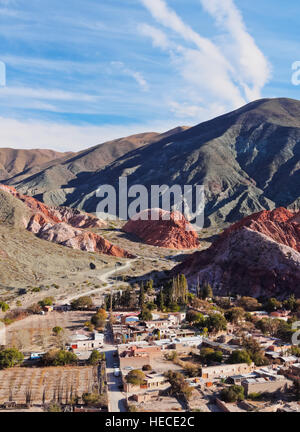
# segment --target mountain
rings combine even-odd
[[[281,207],[272,211],[264,211],[246,218],[227,229],[212,245],[209,249],[195,253],[173,269],[173,274],[184,273],[192,286],[201,285],[207,282],[211,284],[215,295],[237,294],[258,297],[277,296],[283,298],[293,293],[299,298],[300,294],[300,212],[296,215]]]
[[[139,134],[107,142],[77,153],[67,154],[61,158],[48,161],[43,165],[38,166],[28,170],[19,171],[18,174],[8,180],[4,181],[4,183],[14,186],[21,192],[28,195],[34,196],[49,205],[68,205],[73,203],[68,199],[69,195],[75,193],[79,185],[83,185],[90,174],[108,165],[133,150],[166,137],[173,133],[173,130],[162,134],[152,132]],[[175,132],[187,129],[183,127],[174,129]],[[16,166],[14,171],[18,171]]]
[[[295,209],[299,208],[300,173],[299,169],[300,153],[300,101],[288,99],[264,99],[249,104],[237,110],[183,131],[176,132],[130,152],[122,156],[109,165],[84,175],[77,175],[77,179],[65,183],[60,191],[49,191],[44,193],[43,198],[54,202],[58,195],[64,199],[62,204],[83,209],[89,212],[95,212],[98,201],[96,191],[101,184],[110,184],[117,187],[119,176],[127,176],[129,186],[136,184],[145,185],[150,192],[151,185],[187,185],[204,184],[206,199],[205,213],[207,226],[223,223],[232,223],[252,213],[283,206]],[[16,185],[22,191],[33,195],[38,192],[38,185],[34,186],[31,180],[26,180]]]
[[[134,258],[134,256],[120,247],[113,245],[98,234],[85,230],[88,228],[98,228],[105,227],[106,223],[93,216],[77,210],[57,207],[49,207],[32,197],[20,194],[12,187],[4,185],[0,185],[0,202],[1,206],[0,219],[0,224],[7,225],[11,225],[16,228],[22,229],[26,229],[34,234],[41,239],[74,249],[91,252],[101,253],[122,258]]]
[[[48,163],[52,163],[56,160],[66,157],[70,157],[72,154],[71,152],[63,153],[58,152],[50,150],[19,150],[8,148],[0,148],[0,181],[6,180],[17,175],[18,174],[23,172],[28,174],[37,172],[44,166]]]
[[[160,209],[154,209],[150,210],[146,210],[138,214],[132,219],[127,222],[123,228],[124,232],[135,235],[145,243],[150,245],[172,249],[196,249],[199,245],[198,236],[196,232],[180,212],[167,212]]]
[[[23,193],[32,195],[50,205],[62,205],[76,207],[91,213],[95,212],[99,201],[95,195],[99,185],[108,184],[118,187],[118,177],[127,176],[129,186],[136,184],[145,185],[150,192],[151,185],[204,185],[206,201],[205,210],[205,226],[227,223],[233,223],[250,214],[264,210],[270,210],[282,206],[295,210],[300,209],[300,102],[296,100],[281,98],[279,99],[264,99],[253,102],[239,109],[188,129],[181,128],[170,132],[162,136],[139,136],[135,149],[128,149],[128,143],[131,139],[125,139],[124,155],[115,155],[115,160],[107,159],[101,166],[103,146],[88,150],[62,163],[55,164],[33,176],[19,179],[15,178],[9,182]],[[106,145],[111,149],[113,144],[120,149],[124,139]],[[91,156],[94,165],[84,162]]]

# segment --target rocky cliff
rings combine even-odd
[[[122,228],[127,233],[133,234],[143,241],[144,243],[155,246],[173,249],[193,249],[199,247],[198,234],[180,212],[172,212],[172,213],[158,209],[151,209],[139,213]]]
[[[182,263],[173,269],[173,273],[184,273],[191,284],[195,286],[199,283],[209,282],[212,286],[215,294],[220,295],[237,294],[255,296],[275,296],[284,297],[292,293],[299,297],[300,293],[300,232],[299,215],[295,215],[282,207],[273,211],[264,211],[246,218],[227,229],[209,249],[195,253]]]

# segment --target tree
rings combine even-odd
[[[248,353],[251,359],[255,364],[257,366],[263,366],[269,364],[269,362],[265,356],[261,348],[259,343],[252,337],[244,337],[242,341],[242,345],[244,348]]]
[[[192,310],[189,310],[186,315],[186,321],[190,322],[191,323],[199,323],[203,322],[204,318],[203,314],[200,313]]]
[[[222,362],[223,357],[223,353],[221,351],[212,349],[213,348],[202,348],[200,352],[200,359],[203,364],[208,364],[208,365],[215,362],[219,363]]]
[[[88,360],[88,363],[95,366],[99,364],[99,363],[103,358],[102,354],[98,351],[97,350],[93,350]]]
[[[52,330],[55,335],[58,336],[63,330],[61,327],[57,326],[55,326]]]
[[[85,405],[91,407],[101,407],[106,404],[105,403],[103,396],[97,393],[85,393],[82,395],[82,399]]]
[[[22,353],[16,349],[15,348],[11,348],[9,349],[5,349],[0,351],[0,369],[11,368],[22,363],[24,361],[24,357]]]
[[[145,291],[143,281],[140,288],[139,303],[139,307],[142,308],[142,307],[145,303]]]
[[[208,298],[212,298],[213,296],[213,291],[211,285],[207,282],[206,282],[203,287],[201,291],[201,297],[204,301],[205,300]]]
[[[97,313],[96,314],[92,316],[91,321],[92,325],[93,325],[98,329],[103,329],[105,326],[107,315],[106,311],[103,309],[99,309]]]
[[[226,402],[231,403],[244,400],[245,397],[244,392],[244,388],[241,386],[236,385],[232,385],[231,387],[226,388],[221,391],[221,399]]]
[[[62,366],[76,364],[78,360],[77,356],[73,353],[69,351],[61,350],[63,349],[59,350],[53,349],[55,350],[51,350],[45,354],[42,358],[42,362],[44,366]]]
[[[131,370],[127,375],[125,379],[126,379],[126,382],[132,385],[139,386],[143,384],[146,378],[145,374],[142,371],[138,370]]]
[[[251,358],[249,354],[246,350],[235,350],[237,351],[233,351],[229,357],[228,362],[230,364],[232,364],[247,363],[249,366],[252,362]]]
[[[190,397],[193,389],[190,386],[185,380],[185,379],[184,375],[179,372],[168,371],[165,375],[168,380],[169,381],[171,386],[171,390],[170,391],[171,395],[180,396],[178,397],[183,396],[188,400]]]
[[[93,301],[91,297],[87,296],[83,296],[83,297],[76,299],[71,302],[72,309],[76,310],[80,310],[85,309],[85,310],[90,309],[93,307]]]
[[[232,308],[225,312],[225,318],[229,321],[235,324],[237,324],[244,318],[245,314],[244,310],[243,309],[239,307],[234,307],[236,308]]]
[[[0,308],[2,311],[3,312],[7,312],[10,308],[8,304],[4,302],[0,301]]]
[[[160,311],[164,311],[165,309],[164,296],[163,291],[161,288],[158,298],[158,307]]]
[[[151,311],[144,306],[143,305],[142,310],[139,316],[139,319],[143,321],[151,321],[153,318]]]
[[[290,297],[283,302],[283,306],[284,306],[286,310],[293,311],[291,312],[295,311],[297,305],[297,301],[294,294],[293,293]]]
[[[47,297],[45,298],[38,303],[42,308],[46,306],[52,306],[54,301],[54,298],[52,297]]]
[[[239,306],[245,310],[248,311],[255,311],[260,310],[262,305],[260,304],[256,298],[244,296],[245,297],[241,297],[237,302],[238,306]]]
[[[41,306],[37,303],[35,304],[34,304],[27,308],[28,313],[33,314],[33,315],[36,314],[40,314],[42,310]]]
[[[218,313],[213,313],[215,314],[210,314],[206,320],[205,325],[208,328],[209,332],[216,333],[226,330],[227,326],[227,322],[225,318],[222,314]]]
[[[267,311],[269,312],[273,312],[281,308],[282,307],[282,303],[275,298],[269,298],[265,304],[264,306]]]
[[[149,365],[144,365],[142,368],[143,371],[152,371],[152,366],[148,364]]]

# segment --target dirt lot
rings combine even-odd
[[[183,411],[183,408],[176,398],[167,396],[160,396],[156,397],[153,397],[148,401],[142,403],[138,403],[131,401],[130,400],[130,404],[134,405],[140,413],[141,412],[178,412]]]
[[[0,371],[0,405],[10,400],[19,404],[26,404],[26,395],[31,398],[31,404],[37,404],[48,403],[55,399],[61,398],[62,402],[69,400],[73,396],[77,396],[81,397],[84,392],[92,392],[94,386],[97,382],[97,367],[77,367],[22,368],[15,368],[3,371]]]
[[[13,346],[25,352],[46,351],[53,347],[57,346],[62,340],[53,335],[52,329],[56,326],[62,327],[64,329],[64,333],[62,337],[66,341],[70,336],[70,334],[78,329],[83,327],[83,323],[91,319],[92,312],[71,311],[62,313],[52,312],[46,315],[33,315],[21,321],[18,321],[7,327],[7,345],[11,347]]]

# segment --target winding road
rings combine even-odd
[[[124,286],[124,282],[109,281],[109,278],[115,274],[125,270],[131,267],[132,264],[136,261],[135,259],[127,260],[125,263],[120,266],[116,268],[115,265],[113,268],[109,269],[98,276],[98,279],[103,283],[104,283],[108,284],[104,287],[102,287],[88,291],[84,292],[82,292],[73,296],[70,296],[59,302],[58,304],[67,304],[74,300],[75,300],[83,296],[87,296],[104,291],[112,287],[123,284]]]

